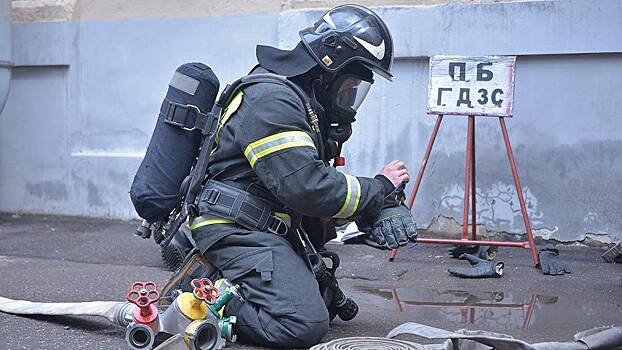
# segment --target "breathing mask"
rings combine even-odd
[[[326,146],[327,158],[332,159],[338,157],[341,151],[342,144],[349,139],[352,134],[352,128],[351,124],[355,121],[355,117],[358,109],[366,97],[373,83],[373,75],[371,71],[359,64],[355,63],[347,66],[337,74],[333,75],[331,79],[325,84],[322,90],[319,85],[314,86],[314,93],[322,106],[323,124]]]
[[[326,94],[326,98],[328,103],[324,104],[328,121],[333,126],[344,125],[348,125],[354,122],[357,111],[360,106],[366,97],[373,83],[371,76],[371,71],[369,77],[364,77],[358,74],[347,72],[343,74],[338,74],[330,84]]]

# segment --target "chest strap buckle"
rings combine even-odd
[[[288,233],[289,229],[289,227],[285,221],[281,218],[277,216],[273,215],[268,219],[266,229],[270,232],[276,235],[280,236],[284,236]]]

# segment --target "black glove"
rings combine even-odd
[[[384,186],[387,193],[384,199],[383,207],[378,216],[371,223],[367,220],[355,220],[360,231],[368,233],[362,237],[362,242],[373,247],[383,249],[391,249],[406,245],[409,242],[416,242],[417,230],[415,221],[409,209],[403,204],[405,197],[404,189],[405,190],[406,183],[401,183],[398,187],[388,188],[393,186],[385,177],[385,181],[381,181],[389,184],[391,186]],[[383,175],[376,176],[383,178]]]
[[[448,272],[452,275],[464,278],[476,278],[501,277],[503,273],[504,263],[502,262],[493,262],[482,259],[470,254],[464,254],[459,257],[468,261],[471,265],[471,267],[453,267],[448,269]]]
[[[559,258],[559,251],[553,245],[547,245],[539,251],[539,256],[540,262],[539,266],[543,274],[548,275],[561,275],[571,272],[568,266],[563,262]]]
[[[483,246],[471,245],[455,245],[448,249],[449,256],[453,258],[460,258],[464,254],[469,254],[474,255],[482,259],[492,261],[496,257],[498,248],[496,247]]]
[[[417,230],[416,224],[409,209],[403,205],[398,206],[382,209],[379,216],[375,220],[371,229],[366,236],[363,237],[363,242],[373,247],[383,249],[391,249],[406,245],[409,242],[416,242]]]

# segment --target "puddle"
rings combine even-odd
[[[469,328],[486,329],[503,329],[518,332],[541,331],[546,330],[550,331],[557,330],[572,334],[582,330],[603,325],[620,323],[621,305],[585,301],[548,295],[512,293],[506,292],[472,292],[456,290],[443,290],[416,288],[379,289],[366,287],[355,287],[361,294],[362,302],[402,316],[416,322],[428,320],[437,322],[441,320],[447,322],[463,326],[474,325]]]

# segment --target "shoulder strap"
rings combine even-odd
[[[312,129],[316,135],[316,139],[321,143],[319,123],[319,119],[313,110],[308,96],[303,90],[284,76],[267,73],[247,75],[226,86],[219,98],[213,106],[210,117],[214,119],[208,123],[209,128],[203,129],[204,141],[193,170],[184,183],[180,191],[182,195],[182,202],[179,210],[179,214],[170,225],[167,233],[172,236],[186,219],[189,214],[196,211],[193,207],[196,198],[205,179],[210,158],[213,149],[214,149],[218,126],[218,121],[225,106],[229,104],[237,91],[244,87],[252,84],[266,82],[280,84],[288,87],[292,89],[302,101]]]

